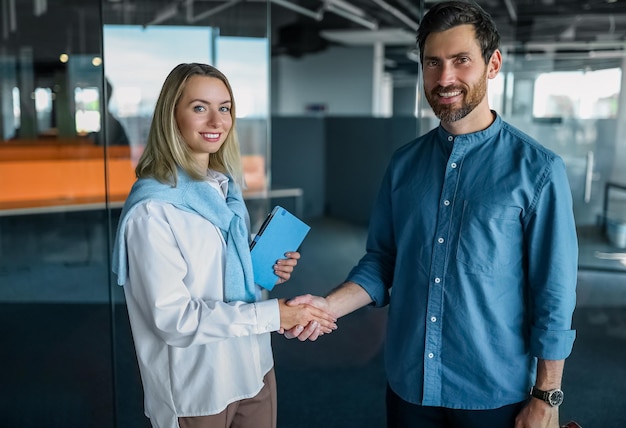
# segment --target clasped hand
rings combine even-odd
[[[332,326],[328,326],[328,318],[324,318],[325,322],[320,322],[314,319],[306,322],[298,322],[289,328],[287,325],[283,326],[282,319],[282,311],[281,314],[281,330],[278,331],[288,339],[297,338],[301,341],[309,340],[314,341],[322,335],[330,333],[337,328],[336,323],[337,317],[330,309],[329,305],[326,299],[322,297],[307,294],[284,301],[285,306],[293,308],[314,308],[332,319]]]
[[[301,341],[309,340],[314,341],[321,335],[330,333],[337,328],[336,322],[337,318],[330,310],[329,306],[324,298],[307,294],[290,300],[282,299],[279,300],[280,321],[280,328],[279,333],[283,334],[289,339],[297,337]],[[279,278],[275,284],[281,284],[289,280],[294,269],[300,258],[300,254],[294,251],[285,254],[286,258],[278,260],[274,267],[274,272]]]

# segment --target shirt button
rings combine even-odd
[[[444,239],[440,237],[439,239],[438,237],[438,241],[441,245],[441,243],[444,243]]]
[[[441,279],[437,277],[437,278],[434,279],[435,284],[436,283],[440,283],[441,281]]]
[[[453,141],[454,137],[452,136],[448,136],[448,141]]]
[[[434,359],[434,354],[433,353],[429,353],[428,356],[428,358],[432,359],[433,357]]]
[[[457,167],[457,164],[453,162],[450,166],[452,167],[450,168],[454,168],[453,169]]]
[[[433,323],[437,321],[437,318],[434,316],[431,317],[431,322],[433,322]]]
[[[444,204],[445,206],[449,206],[450,205],[450,201],[448,200],[444,200]]]

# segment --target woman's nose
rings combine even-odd
[[[221,123],[221,119],[220,115],[216,112],[209,112],[207,119],[207,122],[210,126],[214,127],[218,127]]]

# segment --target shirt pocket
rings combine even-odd
[[[460,268],[467,272],[484,274],[496,272],[500,269],[520,265],[522,260],[523,237],[521,219],[521,207],[492,204],[475,204],[465,201],[460,225],[459,238],[456,257]]]

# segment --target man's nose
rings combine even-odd
[[[440,70],[440,74],[438,82],[440,86],[445,87],[449,86],[455,82],[455,78],[454,67],[451,65],[443,64]]]

